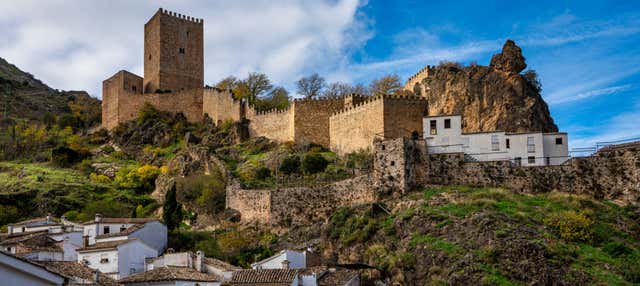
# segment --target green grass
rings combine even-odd
[[[434,250],[438,250],[447,253],[448,255],[452,255],[463,252],[462,248],[453,243],[437,237],[427,234],[418,234],[414,233],[410,241],[410,245],[413,249],[420,245],[426,246],[428,248]]]

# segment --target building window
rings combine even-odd
[[[528,159],[528,163],[531,164],[535,164],[536,162],[536,158],[533,156],[529,156]]]
[[[385,145],[381,145],[381,149],[384,150],[385,150]]]
[[[550,161],[550,157],[546,157],[545,160],[546,158],[546,165],[551,165]]]
[[[132,91],[135,91],[133,92],[137,91],[137,87],[136,86],[132,86]]]
[[[148,59],[151,60],[152,58],[151,54],[149,54]]]
[[[506,141],[506,148],[509,149],[510,149],[510,139],[507,138]]]
[[[109,263],[109,259],[107,254],[101,254],[100,259],[100,263]]]
[[[563,143],[563,138],[561,137],[556,137],[555,140],[556,145],[562,145]]]
[[[515,158],[514,159],[514,164],[517,166],[521,166],[522,159],[521,157],[517,157]]]
[[[437,133],[436,120],[431,120],[430,123],[430,134],[433,135],[437,135]]]
[[[183,48],[179,48],[179,53],[181,54],[185,54],[185,49]]]
[[[392,166],[396,165],[395,164],[395,161],[391,161],[390,164]]]
[[[451,119],[445,119],[444,122],[444,128],[447,129],[451,128]]]
[[[499,151],[499,140],[498,135],[491,135],[491,145],[492,151]]]
[[[109,226],[104,226],[103,230],[103,234],[108,234],[110,233],[110,229]]]
[[[535,146],[534,137],[527,137],[527,149],[528,153],[535,153]]]

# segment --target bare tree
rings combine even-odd
[[[307,98],[312,98],[317,97],[321,94],[323,89],[324,89],[326,84],[324,78],[315,73],[310,76],[301,78],[297,83],[297,93],[303,95]]]
[[[334,97],[343,96],[351,94],[365,95],[369,95],[369,92],[367,88],[361,84],[351,85],[347,83],[341,82],[333,82],[328,85],[323,94],[324,96],[329,97]]]
[[[370,90],[373,95],[382,95],[393,94],[400,90],[402,86],[399,76],[395,75],[387,75],[377,79],[373,80],[370,86]]]

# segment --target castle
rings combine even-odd
[[[427,110],[427,100],[417,97],[404,97],[389,95],[368,97],[354,94],[342,97],[294,100],[288,109],[260,112],[243,100],[239,100],[229,91],[204,86],[203,20],[165,10],[160,8],[144,26],[144,77],[122,70],[103,82],[102,121],[103,127],[113,129],[121,123],[137,118],[138,110],[147,102],[160,110],[184,114],[189,122],[198,122],[208,116],[215,122],[248,120],[250,137],[263,136],[280,142],[313,143],[328,147],[338,153],[343,154],[371,147],[375,138],[395,138],[419,134],[422,130],[422,119]]]

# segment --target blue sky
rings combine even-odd
[[[294,82],[300,77],[317,71],[331,81],[366,83],[376,77],[395,73],[405,79],[425,65],[447,60],[487,65],[492,54],[499,51],[506,38],[514,39],[523,50],[529,68],[537,71],[542,81],[544,97],[558,126],[569,133],[571,147],[587,146],[599,142],[640,136],[640,73],[640,1],[447,1],[364,1],[352,0],[302,1],[291,0],[185,1],[169,0],[147,1],[24,0],[20,1],[0,0],[4,12],[0,16],[0,56],[28,71],[55,88],[88,90],[95,97],[101,97],[101,81],[123,68],[142,75],[142,29],[145,22],[160,7],[205,19],[205,75],[207,83],[213,83],[227,75],[245,76],[250,71],[266,72],[275,83],[293,90]]]

